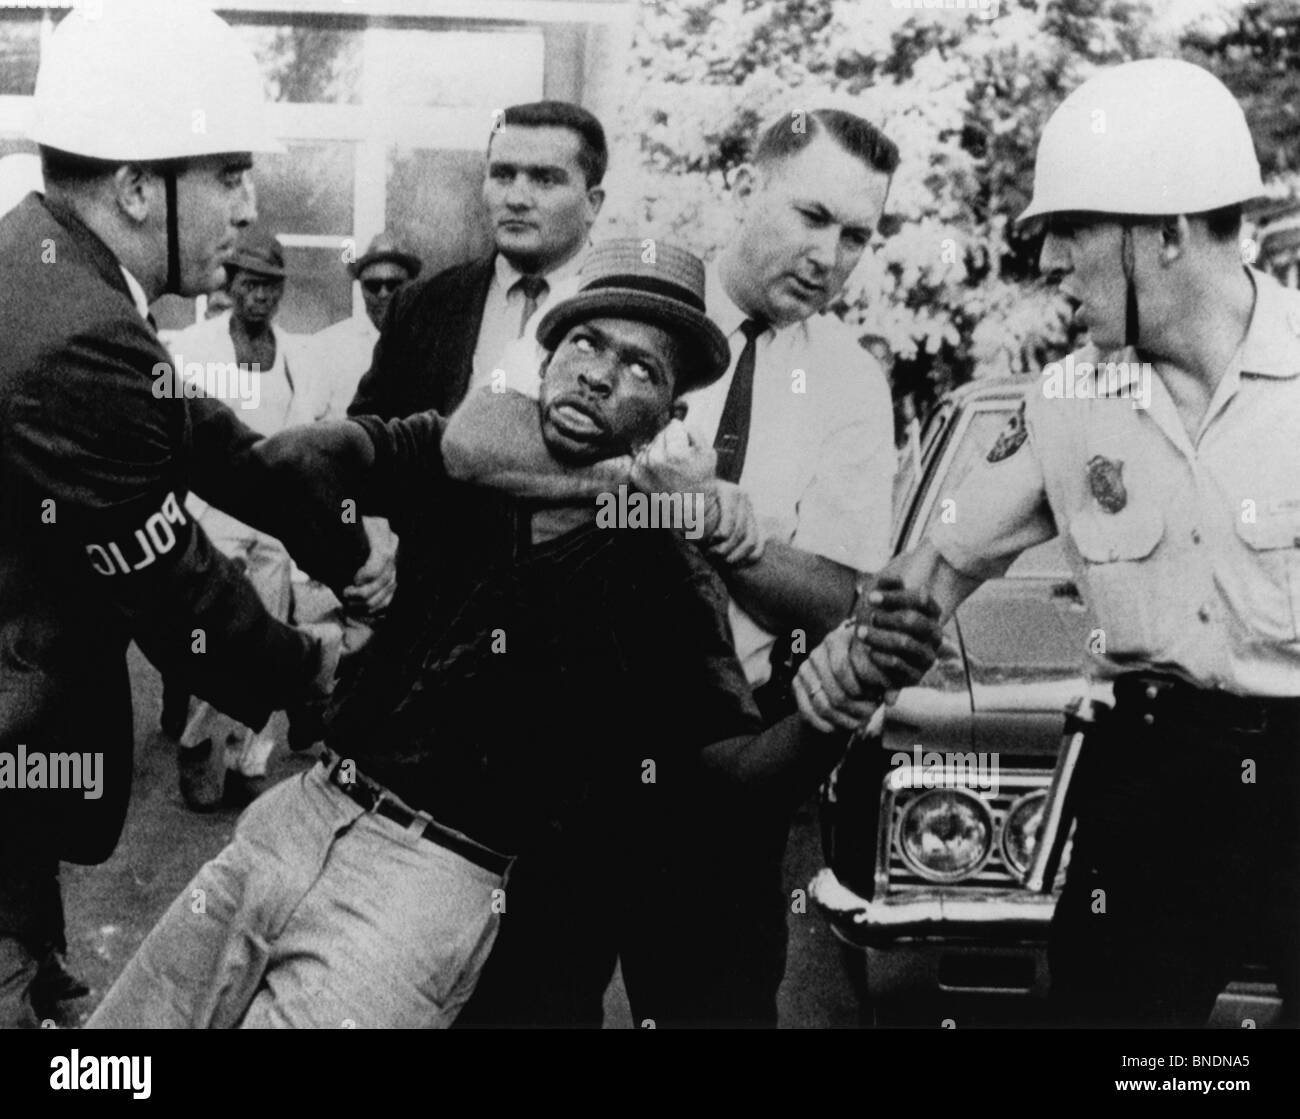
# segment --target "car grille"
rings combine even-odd
[[[899,841],[900,822],[908,806],[918,797],[930,792],[933,786],[922,782],[916,770],[902,769],[887,774],[882,784],[882,832],[887,826],[889,835],[882,834],[878,845],[877,896],[889,891],[982,890],[1017,891],[1024,889],[1018,876],[1005,860],[1001,842],[1003,825],[1013,805],[1026,793],[1048,790],[1052,773],[1039,770],[1001,770],[998,774],[998,789],[994,794],[956,781],[947,787],[960,788],[979,797],[989,809],[993,823],[991,852],[979,868],[965,877],[955,881],[939,882],[921,875],[905,860]],[[1058,889],[1063,882],[1070,851],[1067,843],[1056,884]]]

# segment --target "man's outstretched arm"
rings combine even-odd
[[[904,586],[933,600],[940,610],[940,623],[946,623],[965,599],[981,586],[986,577],[969,575],[957,569],[941,553],[928,537],[913,550],[895,557],[880,572],[879,579],[895,578]]]
[[[985,579],[958,571],[928,539],[911,552],[897,557],[882,569],[860,600],[854,616],[835,628],[801,666],[793,688],[800,712],[819,728],[855,729],[871,714],[877,701],[920,680],[935,660],[944,624]]]
[[[637,649],[649,659],[643,677],[663,680],[663,726],[653,737],[666,742],[682,740],[682,728],[673,712],[691,712],[691,735],[702,744],[697,757],[705,781],[714,794],[737,804],[763,803],[792,810],[813,791],[843,754],[851,730],[870,717],[880,702],[879,691],[916,682],[933,660],[941,638],[937,606],[895,584],[882,587],[878,625],[887,628],[908,649],[904,668],[884,674],[863,650],[834,667],[843,678],[840,703],[845,719],[827,719],[817,712],[803,710],[764,731],[732,646],[721,584],[714,578],[689,583],[653,609],[658,626],[647,625],[647,640]],[[829,637],[813,654],[821,660]],[[656,641],[654,636],[665,627],[671,635]]]
[[[803,550],[784,541],[769,537],[764,543],[761,559],[749,565],[723,565],[720,571],[733,598],[751,618],[769,633],[789,633],[796,629],[806,629],[810,643],[819,641],[846,616],[852,607],[857,575],[855,570],[821,555]]]

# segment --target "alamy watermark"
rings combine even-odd
[[[83,791],[83,799],[99,800],[103,792],[103,752],[88,752],[48,753],[41,751],[28,751],[24,744],[19,744],[14,752],[0,751],[0,790],[79,789]]]
[[[704,535],[706,498],[704,492],[664,492],[646,493],[621,484],[616,492],[600,493],[596,499],[597,510],[596,526],[603,529],[624,528],[666,528],[682,531],[687,539],[698,540]]]
[[[1049,399],[1084,399],[1117,398],[1131,400],[1134,409],[1151,407],[1153,368],[1150,362],[1096,362],[1076,361],[1071,353],[1063,362],[1048,362],[1041,371],[1044,396]]]
[[[908,785],[917,788],[969,788],[996,795],[1000,787],[999,755],[995,752],[979,752],[925,751],[918,743],[911,752],[897,751],[891,756],[890,764],[894,769],[908,768]]]
[[[207,397],[232,403],[237,401],[240,407],[247,410],[256,409],[260,402],[260,367],[255,363],[247,366],[234,362],[185,362],[182,355],[177,354],[173,363],[158,362],[153,368],[154,381],[152,389],[155,398],[162,399]]]

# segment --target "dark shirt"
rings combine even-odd
[[[388,515],[401,537],[397,597],[333,704],[326,742],[411,805],[491,846],[513,854],[578,826],[629,832],[649,812],[661,812],[671,796],[696,784],[702,746],[759,731],[760,720],[731,643],[724,589],[692,546],[667,530],[603,530],[591,524],[539,545],[531,543],[528,507],[498,492],[451,481],[441,469],[441,419],[431,414],[404,420],[359,419],[375,443],[375,462],[367,474],[368,510]]]

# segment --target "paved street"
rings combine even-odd
[[[237,816],[231,811],[199,816],[184,809],[177,786],[175,750],[156,730],[162,695],[158,674],[132,648],[131,659],[137,747],[135,782],[132,804],[121,842],[111,860],[97,867],[64,866],[70,964],[92,987],[92,996],[76,1004],[63,1026],[83,1022],[162,912],[188,882],[195,870],[229,840]],[[831,935],[815,914],[790,915],[791,953],[781,997],[781,1025],[791,1028],[850,1026],[856,1023],[850,993],[842,980]],[[806,811],[796,823],[787,859],[787,890],[803,889],[818,866],[819,854],[814,816]],[[272,777],[280,779],[307,766],[308,759],[291,756],[284,748],[284,718],[277,715],[276,730],[280,744],[272,763]],[[628,1029],[632,1024],[626,1001],[617,982],[607,996],[607,1027]]]

